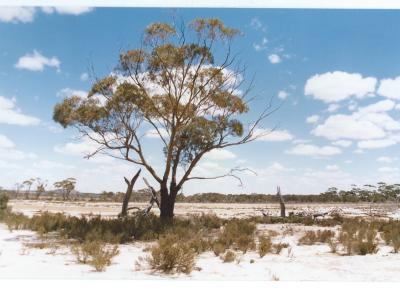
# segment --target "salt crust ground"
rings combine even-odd
[[[197,269],[189,275],[173,275],[169,276],[151,272],[145,264],[138,270],[135,263],[139,257],[144,257],[148,254],[142,250],[147,246],[142,243],[135,243],[120,246],[120,254],[114,258],[112,265],[103,273],[96,273],[90,266],[77,264],[67,247],[58,249],[55,254],[48,254],[49,250],[34,249],[25,247],[24,243],[38,240],[37,236],[32,231],[16,231],[10,232],[4,224],[0,224],[0,278],[25,279],[167,279],[173,278],[187,280],[256,280],[305,281],[400,281],[400,254],[393,254],[390,247],[380,245],[378,253],[364,256],[341,256],[330,253],[327,245],[297,246],[298,237],[305,231],[318,229],[314,226],[284,225],[259,225],[259,229],[263,231],[274,230],[282,233],[273,240],[289,243],[291,247],[282,251],[279,255],[270,255],[260,258],[256,252],[250,252],[244,255],[240,255],[238,261],[231,263],[223,263],[220,258],[209,252],[201,255],[197,258],[196,265]],[[281,235],[289,227],[293,229],[294,235]],[[255,263],[249,263],[252,258]]]

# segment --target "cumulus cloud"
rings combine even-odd
[[[361,74],[355,73],[349,73],[341,71],[336,71],[332,72],[328,72],[323,74],[317,74],[308,79],[305,86],[305,95],[313,96],[313,98],[328,103],[341,101],[351,97],[362,98],[374,92],[377,82],[376,78],[370,77],[364,78]]]
[[[344,147],[348,147],[352,145],[352,141],[346,140],[340,140],[332,142],[333,145]]]
[[[84,82],[88,80],[89,78],[89,74],[87,73],[82,73],[80,77],[80,80]]]
[[[226,160],[236,158],[236,155],[232,152],[226,149],[214,149],[205,155],[206,158],[212,160]]]
[[[312,123],[310,124],[317,123],[319,120],[319,115],[313,115],[308,117],[307,116],[306,121],[308,123]]]
[[[74,15],[78,15],[90,12],[94,9],[90,7],[80,6],[58,6],[56,7],[43,7],[42,10],[44,13],[51,14],[55,13],[62,14]]]
[[[40,123],[40,119],[30,116],[23,114],[20,109],[16,105],[16,99],[14,98],[10,99],[0,96],[0,123],[15,125],[27,126],[32,125],[37,125]]]
[[[387,138],[389,139],[385,139],[367,140],[359,141],[357,145],[359,149],[368,149],[385,148],[396,144],[397,142],[393,139]]]
[[[53,56],[54,57],[49,58],[44,56],[40,53],[38,51],[34,50],[31,54],[29,53],[19,58],[18,62],[14,65],[18,69],[23,69],[31,71],[42,71],[47,67],[54,68],[58,70],[59,70],[61,62],[60,62],[58,58]]]
[[[280,56],[276,54],[270,54],[268,57],[269,62],[272,64],[277,64],[281,62],[282,60]]]
[[[79,15],[90,12],[94,9],[93,8],[81,6],[74,6],[52,7],[42,7],[41,9],[32,7],[19,7],[1,7],[0,12],[0,22],[13,23],[28,23],[34,21],[36,15],[39,10],[47,14],[58,14]]]
[[[254,135],[260,137],[256,140],[263,141],[267,141],[276,142],[292,140],[293,139],[293,135],[287,130],[277,130],[259,129],[255,129],[254,131]]]
[[[391,172],[395,172],[399,171],[399,168],[395,167],[382,167],[378,168],[378,171],[381,172],[389,173]]]
[[[336,104],[330,104],[326,110],[326,111],[330,112],[334,112],[338,110],[340,107],[340,105]]]
[[[400,98],[400,76],[393,79],[381,79],[379,87],[377,93],[382,96],[393,99],[399,100]]]
[[[156,129],[151,129],[146,132],[145,136],[148,138],[160,138],[160,135],[165,139],[169,137],[169,132],[162,128],[160,128],[158,132]]]
[[[296,155],[300,155],[316,157],[320,157],[336,155],[341,153],[342,152],[340,148],[335,147],[331,146],[324,146],[320,147],[315,145],[309,144],[299,144],[294,147],[286,152],[286,153]]]
[[[359,113],[376,113],[389,111],[395,108],[395,102],[391,101],[393,100],[382,100],[378,102],[372,104],[365,107],[363,107],[359,108]]]
[[[387,135],[387,131],[400,130],[400,123],[384,112],[367,112],[359,111],[350,115],[338,114],[328,117],[323,124],[318,125],[312,132],[316,136],[324,137],[331,140],[346,139],[364,140],[371,139],[379,139],[383,138]]]
[[[35,12],[36,12],[35,8],[29,7],[1,7],[0,12],[0,22],[17,23],[19,22],[24,23],[32,22],[34,20]]]
[[[335,165],[327,165],[326,168],[326,170],[331,171],[336,171],[340,170],[339,166]]]
[[[79,96],[77,97],[85,98],[88,96],[88,92],[87,91],[71,89],[72,88],[64,88],[57,92],[57,96],[63,98],[74,96]]]

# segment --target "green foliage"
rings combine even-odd
[[[226,248],[224,249],[231,248],[242,251],[244,254],[249,250],[255,249],[254,235],[256,227],[255,223],[245,219],[241,220],[237,219],[234,219],[227,222],[223,229],[216,240],[216,242],[224,246]]]
[[[194,266],[195,262],[195,251],[193,250],[188,242],[183,240],[176,235],[177,234],[169,233],[159,238],[157,245],[151,248],[151,255],[148,259],[150,266],[154,269],[166,273],[184,273],[189,274],[192,270]]]
[[[61,181],[56,182],[54,183],[54,187],[62,192],[63,197],[63,201],[64,200],[68,199],[71,192],[75,189],[76,179],[74,178],[68,178]]]
[[[116,245],[110,246],[100,241],[88,241],[81,244],[76,244],[71,246],[71,251],[75,256],[78,262],[84,264],[88,264],[94,267],[97,272],[101,272],[105,270],[106,267],[111,265],[112,261],[112,258],[119,254],[118,246]]]

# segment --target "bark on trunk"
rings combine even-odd
[[[160,213],[160,217],[162,221],[167,222],[172,222],[172,220],[174,216],[174,211],[175,201],[178,190],[174,185],[171,185],[170,191],[167,190],[169,189],[165,186],[161,185],[160,194],[161,194]]]
[[[128,207],[130,199],[132,195],[134,185],[140,174],[141,170],[141,168],[134,176],[130,181],[126,178],[124,176],[124,179],[127,185],[127,189],[123,200],[122,209],[120,215],[122,217],[126,217],[128,213]]]

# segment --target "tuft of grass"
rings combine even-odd
[[[222,256],[222,259],[224,263],[232,262],[236,259],[236,255],[233,251],[229,250]]]
[[[328,243],[335,235],[334,231],[328,230],[319,230],[317,231],[306,231],[306,233],[298,240],[299,245],[313,245],[316,243]]]
[[[272,245],[273,252],[276,254],[280,254],[282,250],[282,249],[290,247],[288,243],[277,243]]]
[[[261,258],[265,256],[266,254],[271,252],[272,250],[272,242],[270,237],[268,236],[261,236],[259,237],[258,252]]]
[[[8,206],[9,197],[5,194],[4,193],[0,193],[0,221],[4,220],[5,217],[7,212],[9,211]]]
[[[93,266],[97,272],[101,272],[105,270],[107,266],[110,266],[112,262],[112,258],[119,254],[118,245],[110,246],[100,241],[92,241],[90,242],[85,242],[81,244],[76,244],[71,247],[71,251],[75,256],[78,263],[87,264]]]
[[[151,256],[147,259],[152,269],[166,273],[184,273],[189,274],[192,270],[195,264],[195,251],[191,248],[189,243],[181,239],[175,234],[171,233],[161,237],[160,238],[157,245],[151,248]]]
[[[383,234],[383,238],[387,245],[391,245],[393,247],[393,251],[394,253],[398,253],[400,249],[400,222],[398,221],[390,221],[389,223],[382,227]]]

